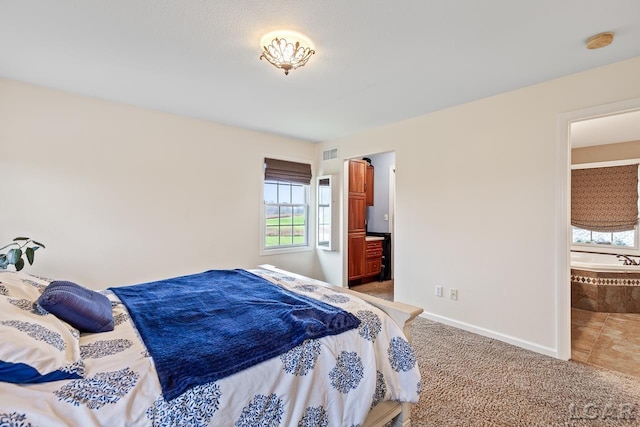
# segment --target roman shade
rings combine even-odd
[[[632,230],[638,222],[638,164],[631,165],[572,170],[571,187],[571,225],[591,231],[610,232]]]
[[[294,162],[276,159],[265,158],[265,181],[280,181],[310,185],[312,176],[310,164]]]

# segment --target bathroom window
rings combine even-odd
[[[636,240],[637,230],[632,230],[616,232],[600,232],[583,229],[576,227],[572,227],[572,240],[573,244],[608,246],[627,248],[636,248],[637,246]]]
[[[575,165],[572,170],[571,185],[571,210],[572,244],[587,247],[603,247],[633,249],[638,249],[639,178],[638,173],[639,169],[637,160],[624,164],[608,164],[598,163],[587,165]]]

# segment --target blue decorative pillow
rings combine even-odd
[[[67,379],[75,379],[82,378],[84,373],[84,365],[81,359],[79,344],[79,331],[60,319],[39,308],[36,301],[49,282],[21,272],[0,272],[0,382],[19,383],[39,383]]]
[[[64,281],[53,281],[46,288],[38,300],[38,304],[45,310],[68,323],[82,332],[105,332],[114,330],[114,321],[111,303],[107,297],[99,293],[86,288],[72,282]]]

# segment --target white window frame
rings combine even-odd
[[[311,163],[307,160],[284,158],[265,154],[261,160],[261,172],[262,170],[260,185],[260,241],[259,245],[260,251],[260,256],[274,255],[281,254],[313,251],[313,242],[312,229],[308,226],[314,219],[310,213],[311,185],[301,184],[305,190],[305,227],[306,243],[303,245],[291,245],[272,247],[266,247],[266,214],[264,189],[265,185],[264,172],[264,158],[278,158],[284,160],[306,163]],[[296,206],[300,204],[292,204]]]
[[[572,240],[572,246],[579,247],[583,249],[593,248],[594,252],[598,248],[608,248],[618,250],[639,250],[638,225],[636,225],[634,229],[634,241],[633,246],[609,245],[605,244],[573,242],[573,228],[577,228],[583,230],[593,233],[595,231],[580,228],[580,227],[571,226]],[[607,234],[612,234],[616,232],[601,232]]]
[[[327,251],[334,251],[338,249],[339,235],[339,213],[337,199],[339,194],[338,181],[336,175],[326,175],[317,177],[316,182],[316,207],[315,211],[316,217],[316,225],[315,230],[316,236],[316,248]],[[320,204],[320,199],[321,187],[320,182],[328,179],[329,199],[326,204]],[[320,241],[320,227],[325,226],[329,227],[328,234],[328,240],[324,241]],[[320,224],[321,216],[321,211],[323,208],[325,213],[328,208],[328,221],[325,215],[325,224]]]

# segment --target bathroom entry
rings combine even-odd
[[[393,277],[393,256],[395,205],[395,151],[368,155],[348,160],[345,171],[348,175],[344,181],[348,183],[347,220],[348,227],[347,240],[347,279],[350,287],[374,281],[390,281]]]
[[[623,313],[637,301],[640,308],[640,287],[634,286],[631,280],[611,279],[603,269],[624,268],[621,260],[619,266],[617,255],[640,256],[638,229],[628,231],[616,230],[609,232],[587,230],[569,225],[571,232],[571,260],[569,268],[571,272],[571,359],[635,376],[640,378],[640,361],[635,350],[640,344],[640,337],[636,332],[640,327],[640,313]],[[640,161],[640,111],[630,111],[571,123],[571,153],[570,162],[573,168],[595,167],[610,170],[615,166],[635,164],[634,169]],[[629,196],[637,206],[638,201],[637,168],[632,177],[635,183]],[[595,284],[587,290],[583,281],[586,276]],[[601,259],[612,260],[613,265],[603,268]],[[579,175],[573,174],[572,187]],[[594,262],[587,263],[583,262],[586,258]],[[573,213],[578,215],[583,208]],[[594,174],[607,171],[601,169]],[[582,180],[580,186],[584,192]],[[585,179],[581,173],[580,180]]]

